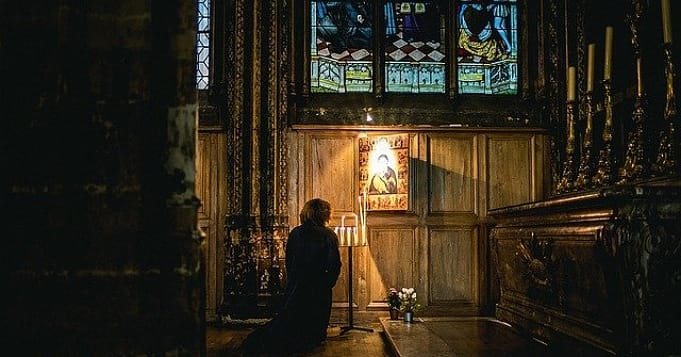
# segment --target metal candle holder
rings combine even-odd
[[[674,81],[675,73],[672,58],[672,47],[671,43],[664,43],[665,63],[666,91],[666,104],[664,114],[665,125],[659,134],[659,145],[656,160],[652,167],[654,175],[658,176],[678,174],[679,170],[678,149],[680,145],[678,135],[675,127],[679,119],[676,106],[674,90]]]
[[[640,33],[640,21],[644,11],[644,6],[641,0],[632,0],[633,8],[633,13],[628,16],[632,38],[632,48],[633,46],[636,61],[637,81],[637,93],[634,110],[632,114],[632,118],[634,125],[628,137],[628,144],[623,164],[619,171],[619,179],[618,184],[625,184],[643,178],[648,172],[644,154],[644,124],[647,114],[647,101],[643,89],[642,64],[639,37]]]
[[[575,133],[574,110],[575,104],[574,99],[566,102],[566,112],[567,130],[568,134],[565,151],[566,155],[563,165],[563,172],[561,178],[558,182],[555,190],[558,194],[574,190],[575,168],[574,156],[575,146]]]
[[[580,189],[586,189],[592,187],[591,175],[593,171],[592,164],[592,155],[591,155],[593,144],[593,128],[592,130],[593,122],[593,91],[588,91],[585,96],[586,116],[586,126],[582,144],[582,148],[577,178],[575,182],[575,188]]]
[[[632,114],[632,118],[634,126],[628,137],[628,144],[623,165],[620,169],[619,173],[620,179],[617,184],[623,184],[631,182],[641,178],[646,174],[646,170],[644,152],[644,123],[647,116],[647,101],[645,96],[640,89],[636,98],[634,110]],[[640,63],[639,65],[639,73],[640,71]]]
[[[604,126],[602,136],[602,147],[599,152],[599,155],[597,171],[592,180],[595,185],[602,186],[612,184],[614,180],[614,158],[612,152],[612,140],[613,136],[612,132],[613,122],[613,109],[611,87],[611,82],[608,78],[602,81],[603,89],[603,98],[605,118],[604,119]]]

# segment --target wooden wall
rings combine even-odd
[[[410,205],[407,211],[380,212],[370,211],[368,218],[368,247],[354,248],[353,281],[353,300],[359,309],[385,309],[384,296],[389,287],[415,287],[420,301],[427,306],[427,314],[480,314],[489,300],[490,274],[487,243],[487,210],[541,199],[544,193],[545,137],[540,131],[525,129],[490,130],[480,131],[472,129],[428,130],[416,128],[402,130],[398,133],[410,133]],[[298,221],[297,214],[306,200],[317,197],[330,201],[334,209],[332,225],[339,225],[339,217],[358,212],[359,179],[358,170],[358,139],[360,135],[397,134],[394,130],[364,132],[351,127],[326,127],[294,127],[289,137],[290,199],[290,225],[295,226]],[[347,306],[347,271],[345,267],[334,291],[335,306]],[[342,260],[347,264],[347,252],[342,250]]]
[[[205,305],[206,321],[212,321],[216,319],[218,306],[222,302],[223,282],[224,250],[223,246],[226,208],[225,172],[226,168],[226,133],[222,129],[201,128],[198,135],[197,145],[196,166],[197,170],[196,179],[196,192],[201,204],[198,210],[198,220],[199,226],[206,236],[202,244],[203,261],[205,274]]]

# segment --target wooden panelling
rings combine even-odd
[[[215,157],[217,148],[215,147],[216,136],[208,134],[200,134],[197,141],[196,166],[197,170],[195,180],[197,197],[201,200],[201,204],[198,209],[199,219],[212,219],[209,215],[212,211],[211,207],[215,202],[210,192],[212,185],[211,179],[215,174],[217,163],[212,164],[211,159]]]
[[[308,199],[316,197],[330,201],[335,212],[352,212],[355,205],[358,190],[355,184],[356,151],[355,136],[329,135],[309,137],[309,149],[308,162],[310,186],[308,191],[309,195]]]
[[[335,303],[347,303],[348,299],[348,254],[347,247],[340,247],[340,254],[342,265],[341,272],[338,278],[337,282],[332,291],[332,301]],[[354,270],[353,275],[353,279],[356,273]],[[353,300],[357,299],[353,294]],[[357,266],[356,265],[353,261],[353,265]]]
[[[470,315],[480,314],[489,303],[489,271],[486,238],[486,212],[488,208],[527,202],[537,197],[537,182],[542,182],[543,156],[542,146],[535,143],[536,131],[502,130],[481,132],[470,130],[402,130],[410,134],[410,203],[407,211],[370,211],[368,217],[369,247],[353,248],[353,301],[358,309],[385,309],[385,293],[388,288],[415,287],[427,311],[423,313],[449,315],[455,314]],[[295,130],[289,135],[290,163],[289,213],[292,218],[290,226],[295,226],[298,213],[306,200],[317,196],[330,201],[333,207],[332,225],[339,225],[341,216],[346,215],[346,224],[353,225],[355,220],[347,216],[357,212],[359,153],[357,138],[365,134],[357,129],[317,127]],[[346,307],[348,289],[347,265],[348,259],[346,247],[340,249],[344,265],[333,295],[336,308]],[[398,132],[394,130],[366,132],[370,136]]]
[[[462,135],[432,135],[428,136],[429,166],[429,211],[434,212],[464,212],[477,213],[477,153],[475,136],[468,134]]]
[[[438,228],[430,230],[429,245],[429,302],[433,305],[456,302],[477,303],[478,288],[477,249],[477,232],[470,228]]]
[[[487,141],[488,163],[487,168],[487,184],[488,198],[487,205],[489,209],[524,203],[531,201],[531,186],[534,181],[532,137],[524,136],[490,136]]]
[[[226,137],[224,132],[220,131],[199,132],[197,143],[196,170],[196,191],[201,204],[198,211],[199,226],[206,235],[202,248],[204,254],[205,284],[206,293],[205,297],[206,313],[206,321],[212,321],[216,318],[217,308],[222,301],[223,282],[222,278],[224,261],[223,246],[224,218],[226,201],[225,183],[221,180],[225,177],[226,161]]]
[[[415,246],[415,235],[413,229],[407,228],[376,228],[371,230],[370,234],[369,247],[371,260],[368,287],[370,304],[385,305],[385,292],[391,287],[416,287],[415,264],[416,251]]]

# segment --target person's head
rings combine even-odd
[[[385,154],[382,154],[377,157],[378,170],[376,171],[381,172],[386,172],[388,167],[389,160],[387,155]]]
[[[309,200],[305,203],[300,213],[300,218],[301,224],[312,224],[321,226],[325,226],[330,220],[331,212],[331,207],[330,203],[324,200],[317,198]]]

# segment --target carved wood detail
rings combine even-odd
[[[681,272],[681,227],[677,222],[681,209],[681,183],[677,179],[652,181],[636,185],[624,185],[595,192],[569,195],[560,198],[490,211],[497,224],[491,229],[496,265],[500,281],[501,295],[496,314],[498,318],[524,330],[562,352],[570,351],[581,354],[678,355],[681,331],[674,317],[681,313],[681,285],[677,278]]]
[[[228,82],[228,157],[226,163],[229,168],[227,176],[229,204],[225,240],[225,274],[223,316],[248,317],[270,315],[279,307],[285,282],[283,264],[288,225],[287,149],[285,135],[287,113],[285,88],[288,78],[279,55],[288,53],[287,43],[279,40],[286,35],[282,13],[288,8],[285,2],[255,2],[239,0],[228,4],[228,11],[233,13],[226,28]]]

